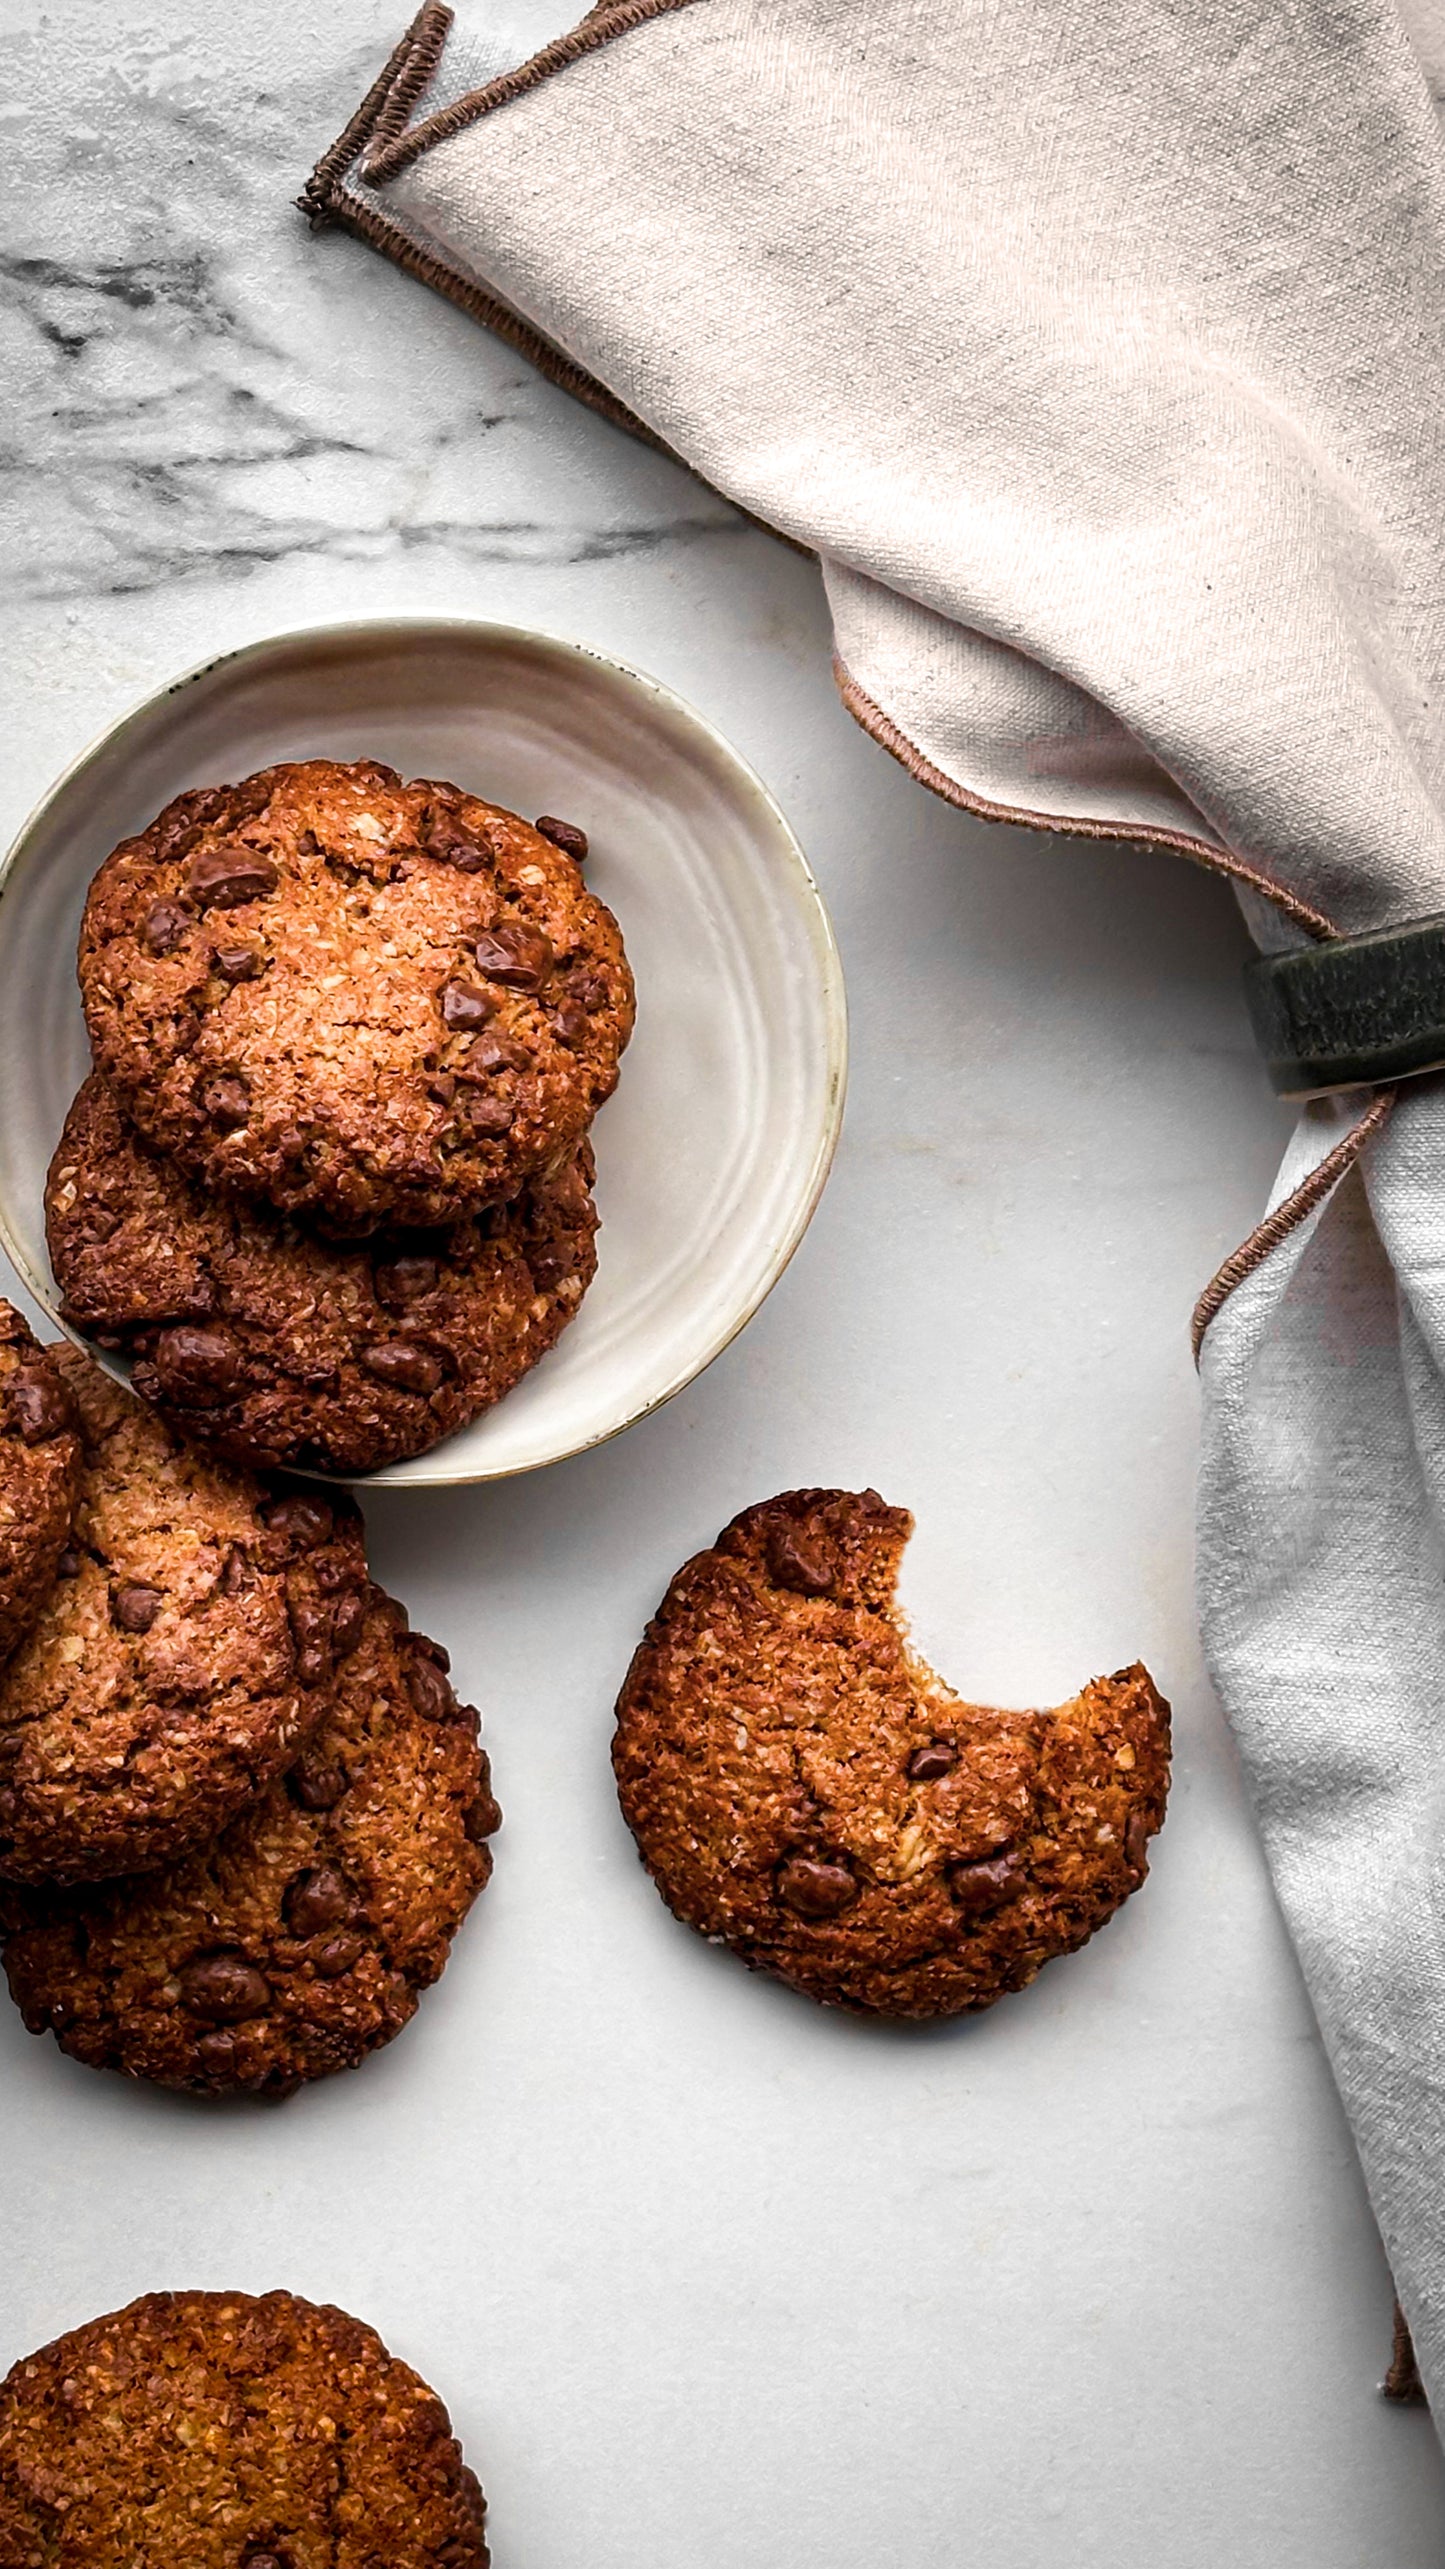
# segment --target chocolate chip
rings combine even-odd
[[[365,1626],[366,1614],[365,1599],[358,1590],[342,1595],[335,1606],[332,1633],[332,1651],[338,1660],[348,1658],[359,1645]]]
[[[530,992],[539,989],[551,970],[554,958],[551,942],[544,932],[521,922],[510,922],[480,936],[473,950],[479,967],[490,979],[519,991]]]
[[[316,1750],[305,1753],[285,1779],[292,1799],[303,1809],[314,1814],[326,1813],[339,1803],[348,1789],[349,1779],[338,1761]]]
[[[77,1550],[68,1547],[60,1556],[57,1565],[57,1577],[69,1580],[78,1576],[82,1565],[81,1555]]]
[[[243,946],[215,948],[212,957],[214,969],[221,978],[232,984],[247,982],[257,977],[261,969],[262,957],[255,948]]]
[[[234,1546],[228,1553],[217,1583],[220,1593],[231,1599],[245,1593],[253,1585],[253,1574],[244,1554]]]
[[[552,1014],[552,1022],[559,1041],[570,1048],[578,1045],[586,1035],[589,1023],[588,1012],[580,1000],[567,996],[557,1004]]]
[[[224,1950],[200,1957],[185,1966],[178,1976],[182,2004],[189,2014],[216,2024],[234,2024],[263,2013],[271,2004],[271,1990],[262,1973],[239,1952]]]
[[[233,2033],[223,2030],[218,2030],[199,2037],[195,2045],[197,2061],[213,2076],[224,2077],[233,2070],[240,2048]]]
[[[188,914],[174,901],[158,900],[148,909],[143,924],[142,933],[149,952],[158,957],[173,951],[188,934],[191,923]]]
[[[956,1905],[967,1916],[984,1915],[1020,1895],[1025,1885],[1025,1870],[1022,1857],[1016,1849],[1006,1848],[980,1860],[955,1862],[947,1868],[949,1890]]]
[[[471,1844],[480,1844],[500,1827],[502,1815],[498,1806],[489,1793],[483,1792],[468,1806],[463,1819],[464,1834]]]
[[[426,1396],[436,1390],[442,1379],[442,1367],[433,1355],[405,1340],[381,1341],[362,1350],[360,1360],[365,1369],[387,1386]]]
[[[474,873],[482,870],[490,863],[491,851],[486,841],[464,827],[450,810],[435,804],[425,817],[425,845],[429,854],[465,873]]]
[[[958,1761],[956,1748],[946,1741],[935,1739],[916,1750],[908,1760],[906,1772],[910,1779],[916,1781],[935,1780],[951,1772]]]
[[[294,1495],[273,1502],[262,1509],[263,1520],[269,1531],[287,1539],[298,1553],[310,1551],[331,1538],[335,1522],[332,1508],[323,1500]]]
[[[242,2555],[239,2569],[291,2569],[290,2557],[270,2549],[258,2550],[249,2550]]]
[[[354,1561],[344,1555],[328,1554],[315,1564],[313,1573],[317,1587],[322,1594],[330,1596],[355,1587],[358,1574]]]
[[[550,815],[538,816],[534,825],[539,834],[548,839],[580,866],[587,858],[589,845],[587,834],[580,828]]]
[[[186,1407],[208,1408],[220,1405],[237,1389],[241,1371],[238,1348],[229,1333],[181,1325],[161,1332],[156,1339],[151,1359],[163,1397]]]
[[[9,1384],[10,1406],[23,1442],[28,1446],[46,1441],[73,1426],[73,1413],[69,1397],[62,1385],[42,1373],[20,1370],[12,1377]]]
[[[458,1118],[472,1135],[484,1138],[494,1138],[509,1131],[515,1119],[515,1107],[504,1098],[470,1090],[464,1092],[458,1103]]]
[[[457,1082],[454,1075],[450,1073],[440,1073],[430,1076],[427,1082],[427,1092],[430,1097],[445,1106],[450,1104],[455,1095]]]
[[[355,1904],[353,1892],[340,1872],[328,1866],[300,1870],[287,1884],[282,1901],[282,1913],[287,1927],[298,1937],[307,1938],[338,1927],[352,1915]]]
[[[492,996],[470,984],[454,980],[445,984],[440,994],[441,1013],[446,1026],[453,1031],[465,1031],[481,1027],[494,1014],[497,1003]]]
[[[239,1075],[225,1074],[210,1081],[201,1092],[200,1102],[203,1113],[223,1130],[235,1130],[248,1123],[250,1112],[250,1095],[246,1082]]]
[[[1125,1826],[1124,1843],[1125,1858],[1130,1867],[1141,1874],[1147,1872],[1147,1848],[1149,1832],[1144,1814],[1135,1809],[1130,1813]]]
[[[607,1004],[611,996],[610,986],[605,977],[596,973],[586,973],[572,981],[571,992],[584,1008],[591,1012],[595,1012]]]
[[[425,1718],[440,1721],[450,1720],[456,1708],[456,1700],[452,1689],[444,1674],[430,1659],[418,1653],[409,1657],[406,1672],[408,1690],[416,1710]]]
[[[310,1958],[315,1972],[321,1977],[327,1979],[338,1977],[352,1968],[365,1949],[363,1939],[353,1934],[343,1934],[331,1938]]]
[[[778,1898],[797,1914],[809,1919],[824,1919],[838,1914],[857,1899],[860,1887],[846,1860],[795,1855],[784,1859],[775,1874]]]
[[[438,1261],[433,1257],[418,1255],[405,1255],[376,1264],[373,1283],[378,1299],[390,1309],[403,1309],[432,1292],[437,1285],[439,1273]]]
[[[766,1541],[766,1558],[771,1578],[776,1585],[806,1595],[821,1595],[831,1591],[835,1583],[833,1567],[820,1543],[786,1522],[769,1528]]]
[[[449,1672],[451,1665],[450,1655],[445,1647],[424,1634],[417,1633],[410,1635],[412,1647],[430,1660],[444,1672]]]
[[[521,1058],[514,1046],[493,1030],[489,1029],[476,1038],[469,1048],[464,1061],[458,1068],[458,1078],[465,1082],[482,1082],[501,1070],[521,1067]]]
[[[132,1582],[123,1585],[114,1591],[111,1598],[111,1612],[113,1620],[120,1629],[137,1635],[146,1633],[154,1624],[163,1602],[163,1591],[144,1583]]]
[[[566,1242],[541,1243],[527,1253],[533,1284],[539,1292],[548,1292],[575,1270],[575,1260],[572,1245]]]
[[[328,1639],[308,1642],[298,1647],[295,1662],[297,1678],[301,1685],[309,1689],[326,1682],[333,1674],[334,1662]]]
[[[276,889],[280,878],[277,866],[263,856],[239,847],[209,850],[194,857],[187,871],[186,890],[201,909],[214,908],[231,909],[267,896]]]

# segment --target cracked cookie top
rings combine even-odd
[[[577,1310],[596,1267],[592,1148],[585,1140],[508,1202],[434,1232],[380,1233],[352,1245],[326,1242],[268,1206],[209,1194],[127,1125],[111,1083],[95,1073],[74,1100],[46,1185],[50,1255],[71,1323],[135,1360],[135,1390],[210,1449],[258,1466],[360,1473],[427,1450],[502,1398],[554,1343]]]
[[[473,1710],[457,1702],[440,1647],[408,1630],[404,1609],[374,1586],[368,1593],[360,1642],[339,1667],[332,1704],[295,1768],[237,1817],[219,1839],[173,1866],[136,1879],[73,1891],[12,1891],[4,1898],[5,1966],[13,1996],[32,2032],[52,2031],[73,2058],[175,2088],[277,2095],[351,2065],[401,2031],[443,1969],[453,1936],[492,1871],[487,1839],[501,1823]]]
[[[71,1516],[78,1490],[81,1450],[74,1411],[53,1351],[36,1341],[20,1313],[0,1299],[0,1663],[6,1659],[32,1627],[49,1592],[69,1539]]]
[[[749,1508],[676,1575],[634,1658],[619,1701],[613,1760],[623,1812],[665,1901],[688,1924],[819,2001],[893,2016],[930,2017],[977,2009],[1026,1984],[1046,1961],[1081,1944],[1144,1879],[1148,1838],[1162,1822],[1169,1765],[1168,1709],[1139,1665],[1095,1681],[1054,1711],[1001,1712],[964,1703],[908,1649],[894,1606],[898,1569],[913,1520],[872,1493],[803,1489]]]
[[[0,1674],[0,1876],[25,1880],[95,1880],[162,1864],[207,1839],[288,1763],[325,1711],[337,1664],[360,1638],[366,1568],[360,1516],[350,1502],[271,1488],[240,1469],[203,1458],[69,1345],[52,1353],[78,1422],[83,1456],[69,1541],[33,1628]]]
[[[78,2328],[14,2365],[0,2387],[0,2561],[61,2569],[295,2569],[488,2569],[483,2492],[465,2464],[441,2400],[367,2326],[337,2309],[274,2290],[261,2296],[218,2292],[154,2293]]]
[[[343,1235],[361,1236],[380,1225],[437,1226],[504,1199],[579,1138],[614,1085],[633,1019],[633,988],[616,921],[582,880],[583,833],[548,818],[543,829],[442,781],[404,782],[384,765],[314,760],[274,767],[237,784],[184,794],[104,862],[90,890],[80,939],[79,979],[94,1055],[140,1131],[212,1188],[261,1198]]]

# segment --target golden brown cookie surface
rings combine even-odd
[[[359,1638],[365,1559],[360,1517],[350,1502],[277,1491],[237,1468],[200,1457],[72,1346],[52,1351],[79,1423],[83,1452],[70,1544],[32,1630],[0,1673],[0,1875],[19,1880],[96,1880],[165,1863],[212,1835],[293,1758],[324,1712],[337,1663]]]
[[[340,2311],[278,2290],[259,2297],[213,2292],[157,2293],[73,2331],[16,2364],[0,2386],[0,2560],[7,2569],[380,2569],[487,2569],[483,2497],[436,2394],[365,2325]]]
[[[0,1299],[0,1663],[7,1659],[37,1619],[69,1540],[71,1516],[78,1490],[81,1448],[71,1403],[52,1351],[37,1343],[20,1313]]]
[[[577,1310],[596,1267],[591,1145],[582,1140],[555,1172],[532,1179],[512,1201],[433,1233],[380,1233],[350,1247],[326,1242],[264,1205],[209,1194],[135,1134],[121,1113],[114,1088],[96,1073],[75,1098],[49,1176],[46,1204],[50,1254],[72,1324],[135,1359],[135,1390],[209,1448],[257,1466],[359,1473],[427,1450],[496,1402],[547,1352]]]
[[[339,1668],[332,1707],[292,1773],[274,1783],[215,1842],[161,1872],[81,1891],[11,1893],[6,1909],[5,1967],[13,1996],[32,2032],[52,2031],[72,2057],[171,2087],[275,2094],[352,2065],[400,2031],[444,1966],[453,1936],[492,1871],[486,1840],[500,1823],[474,1713],[456,1702],[439,1648],[407,1630],[405,1611],[373,1587],[359,1644]]]
[[[1145,1878],[1147,1840],[1162,1822],[1169,1767],[1168,1709],[1140,1666],[1096,1681],[1054,1712],[1000,1712],[964,1704],[909,1652],[894,1615],[895,1580],[913,1520],[871,1492],[795,1491],[749,1509],[677,1574],[634,1659],[620,1698],[613,1756],[622,1809],[664,1899],[683,1921],[822,2002],[909,2018],[979,2009],[1030,1980],[1045,1961],[1082,1943]]]
[[[587,889],[572,853],[522,819],[442,782],[404,782],[385,766],[313,759],[177,798],[145,832],[114,850],[90,887],[78,968],[94,1053],[140,1130],[212,1188],[260,1197],[354,1237],[381,1225],[436,1226],[502,1200],[579,1138],[613,1086],[633,1020],[632,984],[615,919]]]

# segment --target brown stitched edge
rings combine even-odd
[[[1426,2404],[1426,2395],[1420,2375],[1410,2330],[1398,2300],[1394,2306],[1391,2362],[1381,2388],[1384,2399],[1403,2404]]]
[[[412,27],[409,59],[398,71],[372,129],[371,144],[378,149],[402,134],[414,108],[427,90],[438,66],[454,21],[454,10],[443,0],[429,0]]]
[[[1258,1267],[1280,1242],[1325,1198],[1386,1122],[1399,1094],[1397,1086],[1379,1089],[1359,1122],[1333,1148],[1301,1185],[1266,1217],[1224,1263],[1196,1302],[1191,1324],[1191,1342],[1197,1366],[1208,1327],[1231,1292]]]
[[[852,717],[917,780],[943,799],[983,819],[1020,826],[1047,834],[1156,847],[1185,856],[1203,867],[1245,884],[1317,939],[1335,939],[1340,932],[1327,917],[1228,852],[1180,830],[1059,816],[991,801],[962,786],[931,762],[862,688],[835,653],[832,667],[839,692]]]
[[[454,16],[443,0],[426,0],[342,132],[317,163],[296,202],[317,229],[330,218],[334,200],[346,172],[383,117],[395,89],[418,52],[428,60],[428,77],[439,59]]]
[[[654,18],[692,4],[694,0],[607,0],[607,5],[592,9],[579,25],[545,47],[525,63],[439,110],[405,133],[391,132],[367,158],[360,173],[369,185],[387,181],[429,149],[536,86],[580,58]]]

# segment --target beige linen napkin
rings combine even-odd
[[[480,4],[446,44],[447,12],[429,7],[306,194],[313,215],[350,223],[821,560],[849,709],[928,787],[976,813],[1172,849],[1234,878],[1260,941],[1274,945],[1445,910],[1445,448],[1438,366],[1445,312],[1445,165],[1420,51],[1386,0],[616,0],[516,71],[489,42]],[[1445,2394],[1445,1890],[1439,1855],[1445,1797],[1445,1097],[1436,1081],[1305,1115],[1267,1231],[1206,1336],[1200,1602],[1207,1650],[1252,1783],[1269,1857],[1355,2131],[1428,2386]]]

